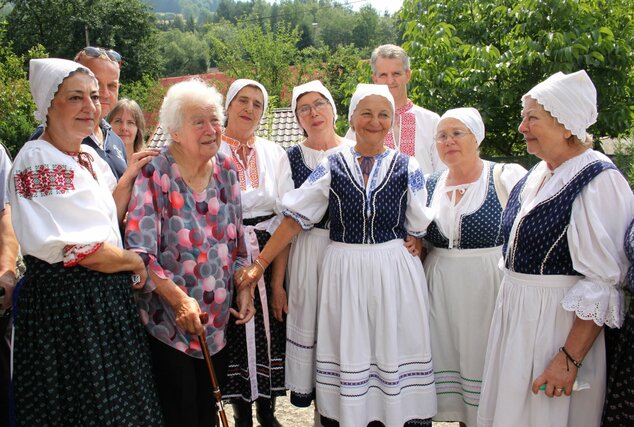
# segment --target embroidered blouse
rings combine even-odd
[[[108,166],[91,147],[81,144],[82,158],[91,163],[92,171],[78,162],[79,156],[62,152],[45,140],[34,140],[26,143],[16,157],[9,180],[9,189],[13,226],[23,254],[33,256],[49,263],[64,262],[65,266],[72,267],[97,250],[104,242],[122,247],[115,202],[108,184],[111,172]]]
[[[197,300],[203,312],[209,313],[209,320],[206,326],[206,335],[210,353],[215,354],[225,346],[225,328],[230,316],[229,311],[234,290],[232,280],[233,272],[246,264],[246,248],[244,239],[240,201],[240,189],[234,162],[219,152],[213,159],[214,164],[211,178],[207,187],[202,192],[195,192],[185,183],[168,147],[164,147],[159,155],[143,168],[136,180],[129,206],[125,237],[125,243],[127,248],[140,254],[146,264],[158,277],[170,279],[191,297]],[[202,358],[198,338],[177,327],[172,307],[153,290],[157,287],[149,277],[144,288],[137,296],[142,320],[150,334],[167,344],[193,357]]]
[[[381,235],[387,235],[391,231],[395,232],[394,238],[401,234],[401,230],[393,230],[392,225],[386,230],[386,221],[371,221],[378,215],[390,211],[391,215],[407,234],[422,237],[433,217],[431,211],[425,207],[427,195],[422,174],[415,159],[406,157],[390,149],[376,157],[365,188],[363,177],[358,161],[360,155],[351,147],[330,156],[322,161],[308,179],[300,188],[291,191],[282,198],[284,214],[292,217],[305,229],[309,229],[319,222],[330,206],[331,222],[333,205],[341,206],[341,212],[351,209],[367,218],[358,234],[363,233],[365,237]],[[404,193],[398,196],[395,205],[377,207],[373,202],[384,187],[391,183],[390,177],[400,178],[404,171]],[[334,194],[331,190],[335,173],[339,175],[337,181],[348,180],[350,193]],[[349,234],[347,238],[333,240],[352,242],[363,239],[363,243],[379,243]],[[348,196],[359,191],[363,193],[362,204],[355,202],[351,204],[352,199]],[[402,164],[405,170],[398,170]],[[343,219],[342,224],[347,225]]]

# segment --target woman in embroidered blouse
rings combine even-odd
[[[243,223],[245,230],[249,263],[256,257],[279,223],[276,217],[276,202],[281,195],[292,188],[290,178],[282,174],[281,164],[285,157],[285,151],[275,143],[256,136],[255,132],[267,107],[268,97],[266,89],[258,82],[246,79],[238,79],[230,86],[225,102],[227,120],[220,151],[233,159],[237,168],[243,208]],[[285,334],[285,324],[273,316],[273,310],[281,311],[285,302],[284,279],[288,249],[284,255],[277,259],[259,284],[255,297],[256,314],[253,323],[246,328],[230,327],[228,332],[229,346],[229,364],[228,383],[222,395],[232,400],[236,426],[252,426],[251,402],[256,401],[257,419],[263,427],[280,425],[274,415],[275,397],[285,394],[284,374]]]
[[[17,426],[52,425],[134,425],[159,426],[163,425],[151,371],[147,342],[132,296],[132,286],[142,286],[147,276],[142,259],[137,254],[123,249],[118,224],[117,208],[108,184],[109,167],[90,146],[80,144],[92,131],[99,118],[98,82],[88,69],[75,62],[52,58],[31,60],[29,82],[37,107],[36,118],[43,123],[44,131],[39,139],[27,142],[16,157],[9,184],[13,223],[28,270],[15,293],[15,330],[13,350],[13,378]]]
[[[497,300],[488,341],[482,394],[478,414],[478,426],[599,426],[605,391],[606,368],[603,326],[618,327],[623,322],[621,284],[626,274],[627,261],[623,249],[625,230],[634,212],[634,197],[626,181],[607,157],[591,149],[592,141],[586,129],[597,120],[596,89],[584,70],[569,74],[556,73],[523,96],[522,122],[518,128],[526,140],[528,152],[542,159],[512,190],[503,215],[501,227],[504,239],[504,275]]]
[[[463,425],[475,426],[483,372],[487,337],[501,275],[498,265],[501,254],[501,237],[499,231],[501,215],[506,198],[515,184],[527,171],[517,164],[498,164],[480,159],[479,147],[484,138],[485,128],[479,112],[473,108],[459,108],[446,111],[434,132],[439,156],[448,169],[434,174],[427,179],[428,203],[434,213],[434,222],[429,226],[425,239],[431,250],[423,262],[430,295],[430,316],[432,351],[438,399],[438,413],[434,417],[434,421],[459,421]]]
[[[308,407],[314,398],[315,388],[315,344],[316,340],[318,292],[322,261],[326,248],[330,242],[328,231],[328,216],[326,215],[314,228],[297,236],[291,246],[287,270],[288,304],[283,304],[283,310],[274,307],[274,316],[281,320],[283,311],[287,313],[286,377],[286,385],[291,391],[291,403],[300,407]],[[322,159],[347,147],[353,146],[354,142],[340,137],[335,133],[336,106],[329,90],[316,80],[297,86],[293,89],[291,108],[300,127],[304,130],[305,140],[287,150],[287,161],[282,164],[291,171],[286,174],[291,177],[293,188],[299,188],[317,166]]]
[[[246,262],[246,250],[241,219],[240,193],[235,168],[231,159],[218,152],[221,143],[222,97],[214,88],[199,80],[188,80],[172,86],[166,94],[160,113],[161,126],[169,133],[169,143],[138,177],[130,203],[126,232],[126,247],[142,256],[149,270],[149,279],[137,297],[142,319],[150,335],[150,344],[163,412],[168,426],[214,426],[215,410],[209,377],[197,336],[204,332],[221,388],[225,383],[228,356],[225,331],[231,314],[237,317],[235,324],[242,325],[254,315],[249,287],[234,289],[232,279],[234,271]],[[202,312],[209,314],[208,323],[202,324],[199,318]],[[230,308],[234,297],[239,311]]]
[[[349,120],[356,133],[357,142],[354,148],[345,149],[324,159],[301,187],[288,193],[283,199],[286,217],[257,260],[244,271],[243,281],[251,283],[260,277],[268,259],[273,259],[301,229],[310,229],[329,212],[331,242],[324,256],[321,278],[316,357],[316,399],[324,426],[364,427],[375,420],[389,426],[431,425],[431,418],[437,410],[429,337],[427,290],[422,266],[417,253],[413,255],[404,245],[405,236],[422,237],[431,220],[430,212],[425,208],[426,194],[423,175],[416,160],[385,147],[384,139],[393,122],[394,102],[387,86],[359,84],[351,100]]]

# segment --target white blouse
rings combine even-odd
[[[624,281],[629,264],[624,251],[624,239],[627,228],[634,214],[634,196],[627,182],[618,170],[608,170],[599,174],[582,190],[573,203],[570,223],[566,233],[574,269],[583,275],[569,291],[561,302],[564,309],[575,312],[579,318],[587,320],[592,319],[598,326],[620,327],[624,318],[624,305],[621,285]],[[514,240],[518,222],[539,203],[553,196],[585,166],[595,160],[610,161],[606,156],[589,148],[581,154],[565,162],[552,172],[543,160],[529,176],[521,195],[522,204],[511,230],[510,243]]]
[[[291,212],[294,219],[303,218],[301,225],[304,229],[308,229],[321,220],[328,208],[328,202],[331,179],[330,163],[327,157],[321,161],[317,169],[304,183],[301,187],[285,194],[282,200],[283,208]],[[432,210],[426,207],[427,192],[424,183],[422,173],[415,158],[409,157],[408,162],[408,198],[404,224],[408,233],[417,237],[421,237],[433,219]],[[390,164],[397,152],[388,148],[384,154],[376,157],[365,188],[366,195],[370,195],[382,182],[389,170]],[[334,155],[343,155],[344,160],[353,174],[353,178],[364,188],[363,175],[360,168],[358,160],[360,156],[352,147]]]
[[[122,247],[116,207],[109,185],[108,174],[112,174],[108,166],[91,147],[81,144],[81,151],[92,155],[92,166],[96,179],[89,170],[79,164],[74,157],[59,150],[45,140],[34,140],[26,143],[17,155],[10,175],[9,186],[9,195],[12,208],[12,221],[23,254],[33,256],[49,263],[54,263],[63,261],[69,246],[83,247],[106,243]]]
[[[460,240],[460,225],[461,217],[476,212],[484,204],[490,177],[490,161],[483,160],[482,172],[476,181],[458,186],[446,186],[448,171],[444,171],[438,179],[430,205],[435,214],[435,221],[438,228],[449,241],[449,248],[457,246]],[[519,180],[528,172],[521,165],[509,163],[505,164],[500,175],[500,182],[508,195]],[[456,203],[456,199],[459,192],[463,193],[462,198]]]
[[[293,188],[291,176],[286,176],[290,171],[280,166],[286,157],[285,150],[275,143],[256,136],[255,149],[251,151],[250,156],[256,155],[257,170],[251,170],[250,166],[251,162],[248,161],[245,170],[246,179],[244,183],[247,187],[241,191],[241,200],[243,212],[243,218],[246,219],[274,214],[281,215],[277,208],[277,201],[278,197]],[[274,218],[257,227],[273,233],[280,222]],[[224,140],[218,151],[233,159],[231,148]],[[257,187],[252,184],[251,176],[257,176]]]

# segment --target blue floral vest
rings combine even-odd
[[[512,271],[528,274],[539,275],[580,275],[574,270],[571,258],[566,233],[569,226],[573,202],[586,185],[600,173],[609,169],[616,169],[612,162],[594,161],[583,168],[558,192],[550,198],[540,203],[520,220],[513,244],[509,248],[509,240],[510,232],[521,205],[520,195],[526,183],[527,177],[533,172],[535,168],[519,181],[510,194],[508,203],[502,218],[502,232],[504,240],[505,267]]]

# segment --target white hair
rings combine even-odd
[[[160,124],[163,130],[168,133],[181,130],[183,124],[185,107],[193,105],[207,105],[212,104],[216,112],[219,121],[224,123],[224,111],[222,106],[223,98],[216,88],[198,78],[192,79],[180,82],[170,87],[163,101],[160,112]]]

